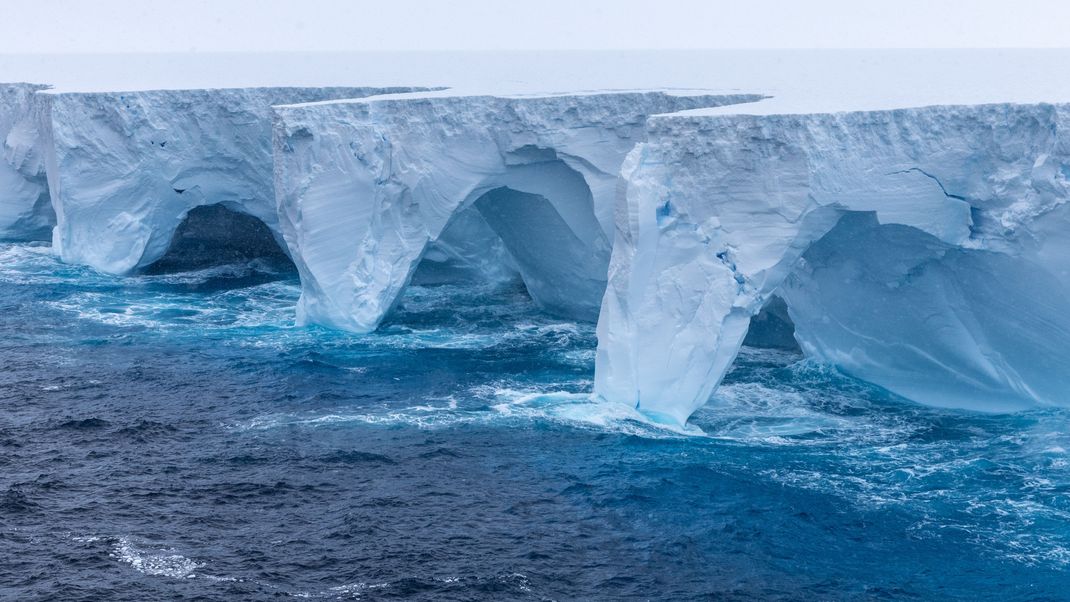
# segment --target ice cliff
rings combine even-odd
[[[0,84],[0,138],[3,142],[0,157],[0,240],[48,240],[55,218],[49,200],[45,172],[37,144],[38,138],[37,129],[35,92],[47,88],[43,85],[18,83],[14,84]]]
[[[375,330],[410,282],[432,283],[464,278],[521,278],[533,300],[549,314],[599,322],[594,394],[679,424],[710,399],[746,337],[779,347],[796,343],[806,355],[915,401],[993,412],[1067,403],[1070,381],[1070,145],[1070,105],[1027,103],[938,105],[888,109],[880,103],[854,111],[805,94],[806,104],[754,94],[665,91],[482,95],[406,88],[256,88],[77,92],[27,84],[0,84],[0,239],[51,239],[61,259],[117,274],[170,267],[164,253],[186,241],[197,261],[211,261],[218,239],[258,239],[225,251],[289,254],[301,274],[297,320],[363,333]],[[755,337],[759,322],[774,328]]]
[[[277,236],[275,197],[272,187],[271,105],[339,98],[353,98],[389,92],[409,92],[413,88],[316,88],[250,88],[142,91],[134,92],[45,92],[38,94],[40,143],[47,164],[48,186],[56,216],[52,246],[64,261],[86,264],[107,273],[120,274],[151,265],[165,254],[178,227],[192,208],[216,204],[259,219]]]
[[[758,100],[759,96],[639,92],[504,97],[431,94],[277,107],[275,133],[275,182],[281,229],[300,272],[303,292],[298,307],[298,322],[321,324],[357,332],[374,331],[425,257],[458,248],[457,224],[483,238],[473,254],[505,247],[534,301],[550,313],[592,321],[598,315],[610,255],[618,172],[625,155],[644,137],[646,118],[651,114]]]
[[[673,422],[682,422],[708,400],[738,352],[751,319],[775,292],[785,299],[803,353],[918,402],[1000,412],[1041,404],[1066,405],[1070,382],[1070,211],[1066,203],[1070,189],[1070,106],[997,104],[822,114],[733,114],[719,109],[651,118],[649,140],[631,151],[622,169],[624,188],[617,210],[616,237],[599,325],[595,393]]]

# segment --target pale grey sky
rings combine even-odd
[[[170,0],[2,0],[11,6],[0,21],[0,53],[235,51],[343,51],[392,50],[764,48],[857,48],[1070,47],[1070,1],[1064,0],[705,0],[530,0],[523,2],[504,0]]]

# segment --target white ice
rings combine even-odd
[[[364,96],[389,91],[377,88],[243,88],[89,93],[49,91],[38,94],[40,142],[48,173],[48,186],[57,221],[52,240],[55,251],[64,261],[89,265],[105,273],[122,274],[150,265],[165,254],[178,227],[188,212],[198,206],[220,204],[238,212],[255,216],[277,234],[277,215],[272,185],[271,104]]]
[[[595,393],[680,423],[706,401],[734,360],[752,317],[775,292],[785,299],[804,353],[914,400],[935,405],[1002,411],[1042,404],[1067,404],[1070,377],[1070,285],[1066,265],[1070,243],[1070,146],[1068,106],[995,104],[826,114],[664,116],[652,119],[650,139],[631,152],[622,173],[627,187],[618,210],[617,235],[599,327]]]
[[[301,276],[302,292],[297,320],[358,332],[375,330],[435,243],[448,242],[450,223],[474,206],[495,236],[486,237],[490,249],[501,239],[534,301],[551,314],[594,320],[598,314],[610,254],[618,170],[625,155],[644,135],[648,115],[695,107],[756,100],[757,96],[650,92],[520,96],[467,96],[446,92],[276,107],[275,182],[281,229]]]
[[[49,199],[44,168],[38,143],[35,92],[44,89],[42,84],[0,84],[0,192],[0,240],[48,240],[55,218]]]

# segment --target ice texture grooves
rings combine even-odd
[[[651,120],[650,140],[631,152],[621,173],[628,184],[617,215],[617,235],[600,322],[596,393],[681,423],[708,398],[733,361],[752,317],[775,291],[783,295],[805,354],[917,401],[935,405],[1002,411],[1038,405],[1066,405],[1070,374],[1070,310],[1066,264],[1070,222],[1065,204],[1070,176],[1067,106],[995,104],[810,115],[660,116]]]
[[[216,203],[257,218],[278,233],[273,186],[270,105],[413,90],[409,88],[256,88],[41,94],[40,125],[52,203],[58,217],[52,243],[63,261],[88,265],[105,272],[120,274],[149,265],[164,255],[179,224],[191,208]]]
[[[36,92],[45,89],[45,85],[20,83],[6,84],[0,82],[0,240],[48,240],[55,218],[49,199],[44,166],[38,145]]]
[[[299,322],[320,324],[357,332],[372,331],[389,311],[432,243],[449,241],[447,226],[473,204],[489,225],[487,249],[499,238],[515,261],[529,293],[548,313],[593,320],[598,314],[609,258],[617,175],[625,155],[644,135],[648,115],[690,108],[756,100],[761,96],[670,93],[653,91],[504,97],[423,94],[404,97],[330,102],[276,108],[275,179],[281,229],[301,274],[303,291],[298,307]]]

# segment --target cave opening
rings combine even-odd
[[[475,201],[475,207],[498,236],[513,261],[529,294],[542,311],[551,315],[588,322],[596,322],[605,289],[610,250],[595,219],[589,195],[579,203],[551,199],[545,196],[504,186],[488,191]]]
[[[460,285],[495,285],[519,282],[520,277],[515,263],[498,234],[494,231],[475,207],[470,206],[457,213],[450,221],[439,237],[428,245],[410,281],[411,285],[421,286]]]
[[[510,166],[504,173],[486,180],[453,216],[445,229],[427,248],[409,284],[421,286],[448,284],[494,284],[507,292],[522,288],[543,314],[585,322],[597,321],[606,282],[611,244],[596,216],[593,195],[584,176],[561,160],[539,155],[536,161]]]
[[[772,295],[762,308],[759,313],[751,318],[749,329],[743,342],[744,346],[756,348],[774,349],[801,353],[801,349],[795,337],[795,325],[788,312],[788,307],[783,298],[777,295]]]
[[[198,206],[189,211],[175,232],[167,251],[160,259],[143,269],[141,273],[151,275],[194,271],[229,264],[247,264],[255,260],[266,271],[278,273],[296,273],[296,268],[267,225],[255,217],[234,210],[222,204]]]

